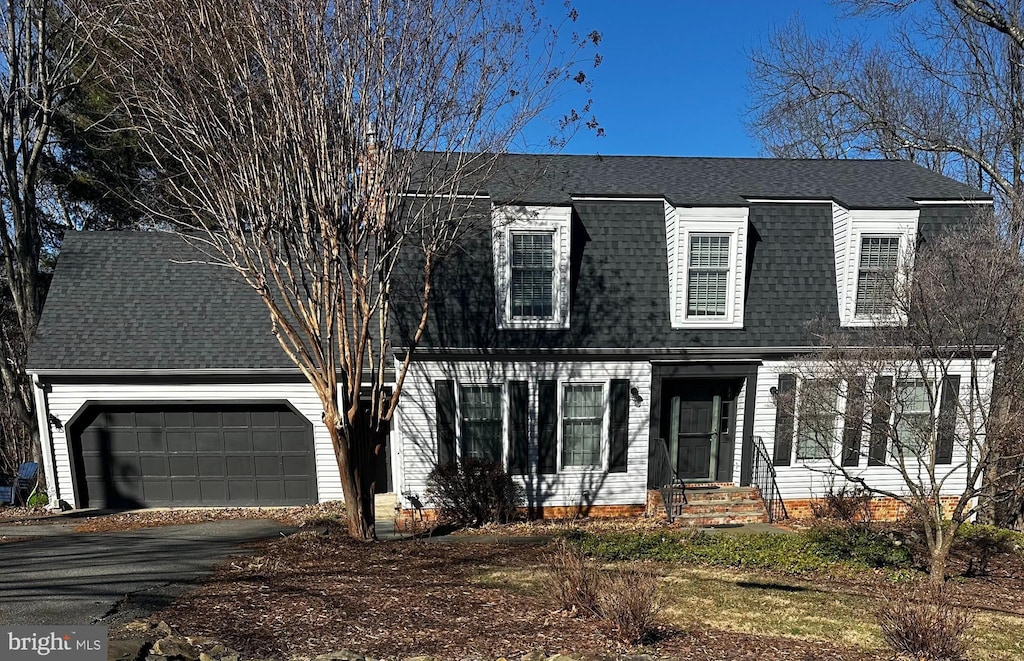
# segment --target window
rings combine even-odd
[[[493,207],[492,212],[492,255],[494,267],[495,307],[495,321],[498,329],[569,329],[570,315],[570,255],[572,206],[552,207],[508,205]]]
[[[562,425],[562,466],[599,466],[601,462],[601,445],[603,421],[603,410],[602,385],[567,385],[564,390]]]
[[[836,432],[837,411],[836,406],[838,395],[835,382],[824,379],[804,379],[799,395],[798,431],[795,457],[799,460],[816,460],[827,459],[831,456]]]
[[[551,319],[553,315],[554,250],[552,233],[512,233],[511,239],[511,318]]]
[[[725,318],[727,312],[727,296],[729,276],[730,248],[730,236],[691,235],[689,248],[687,298],[687,317]]]
[[[461,415],[462,459],[470,458],[500,463],[502,459],[502,421],[501,386],[462,386],[461,391]]]
[[[919,378],[911,380],[901,380],[897,382],[895,433],[894,455],[898,454],[898,449],[902,448],[907,453],[918,456],[929,447],[933,421],[927,383]]]
[[[899,254],[899,236],[864,236],[861,243],[855,306],[855,315],[859,317],[875,317],[893,315],[893,291]]]

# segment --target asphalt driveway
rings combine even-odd
[[[211,573],[212,567],[230,555],[247,552],[239,546],[247,542],[276,536],[294,529],[272,520],[224,520],[197,524],[151,528],[128,532],[75,534],[71,532],[0,544],[0,623],[8,625],[54,624],[109,625],[148,615],[169,603],[199,580]],[[24,533],[32,534],[27,526]]]

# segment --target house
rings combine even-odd
[[[492,216],[492,229],[470,238],[437,274],[432,313],[394,418],[378,482],[396,491],[401,509],[429,506],[426,477],[437,462],[468,455],[499,460],[524,484],[530,505],[546,513],[630,514],[644,511],[649,489],[668,471],[689,483],[749,485],[760,458],[771,457],[778,492],[792,511],[801,511],[830,488],[820,469],[822,457],[801,441],[800,424],[779,405],[779,396],[799,388],[792,365],[812,347],[806,326],[815,319],[854,329],[879,323],[877,292],[918,242],[970,221],[990,196],[908,162],[508,155],[477,202]],[[295,504],[342,498],[335,461],[316,395],[276,344],[261,300],[226,269],[197,263],[193,250],[174,234],[149,232],[69,234],[29,358],[41,418],[49,495],[75,506]],[[900,489],[892,469],[865,454],[856,469]],[[994,362],[982,369],[983,388],[989,387]]]

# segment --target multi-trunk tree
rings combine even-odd
[[[576,60],[597,44],[599,35],[564,34],[577,17],[568,9],[563,24],[553,25],[528,1],[507,0],[302,0],[82,1],[77,8],[79,18],[95,29],[99,68],[159,167],[166,206],[151,211],[186,228],[182,236],[205,254],[204,260],[231,268],[261,296],[269,312],[268,327],[319,396],[339,467],[352,537],[373,538],[374,455],[382,450],[365,431],[391,420],[414,350],[424,334],[436,268],[456,250],[464,234],[490,227],[490,207],[481,210],[475,195],[484,191],[499,155],[521,140],[526,125],[546,113],[567,83],[589,84]],[[554,117],[553,127],[563,134],[585,120],[583,108]],[[399,301],[414,320],[406,335],[396,338],[393,307]]]
[[[1024,364],[1018,352],[1006,357],[1004,347],[1024,329],[1024,266],[1017,248],[990,222],[979,220],[979,227],[933,238],[904,260],[906,271],[897,274],[891,297],[893,312],[878,316],[875,327],[852,329],[822,328],[818,334],[820,348],[799,362],[792,379],[779,388],[780,409],[796,419],[796,456],[831,482],[859,487],[874,496],[893,499],[903,504],[921,523],[930,558],[932,581],[943,582],[948,554],[959,526],[991,503],[995,494],[983,487],[984,477],[1020,477],[1022,453],[1005,442],[1024,433],[1024,413],[993,398],[993,388],[1017,391],[1024,383]]]

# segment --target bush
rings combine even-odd
[[[956,547],[968,556],[968,575],[983,575],[987,573],[990,560],[997,555],[1013,553],[1018,551],[1024,544],[1024,535],[1018,532],[990,525],[963,523],[957,531]]]
[[[851,560],[856,563],[873,568],[906,568],[913,564],[913,555],[902,540],[892,535],[866,526],[847,524],[837,525],[817,525],[806,532],[807,536],[815,546],[820,555],[838,561]]]
[[[565,540],[556,540],[555,550],[549,558],[550,571],[548,575],[548,586],[559,608],[571,612],[583,614],[592,614],[597,612],[597,607],[599,584],[599,571],[583,552]]]
[[[39,491],[37,487],[31,492],[26,501],[26,505],[33,508],[44,507],[49,504],[48,494],[44,491]]]
[[[598,595],[598,604],[601,617],[611,625],[622,642],[632,645],[643,643],[653,633],[655,620],[660,607],[656,594],[657,588],[657,575],[649,569],[631,568],[612,572],[601,583],[601,588]]]
[[[810,506],[813,516],[818,519],[838,520],[847,523],[867,524],[871,522],[872,516],[870,507],[871,499],[871,494],[861,487],[849,487],[845,485],[837,490],[831,488],[821,501],[812,501]]]
[[[972,621],[970,616],[964,611],[955,607],[944,590],[930,589],[895,592],[887,600],[877,616],[884,641],[896,652],[923,661],[965,661],[971,640],[969,631]]]
[[[514,519],[524,499],[523,489],[504,470],[500,464],[470,458],[463,461],[435,468],[429,475],[427,493],[428,498],[437,504],[440,520],[450,523],[478,527],[486,523],[506,523]]]

